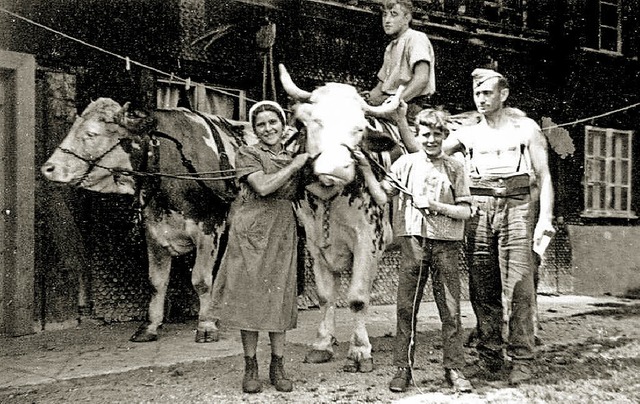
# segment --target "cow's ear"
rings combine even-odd
[[[149,131],[155,126],[155,119],[150,114],[143,110],[131,108],[131,102],[126,102],[117,115],[117,122],[128,130],[135,134],[141,134]]]
[[[311,113],[312,113],[312,109],[311,105],[304,103],[300,103],[302,104],[296,104],[295,109],[295,118],[301,122],[306,126],[312,118]]]

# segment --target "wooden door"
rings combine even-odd
[[[23,335],[34,332],[34,190],[35,83],[35,58],[31,55],[0,50],[0,333],[12,336]]]

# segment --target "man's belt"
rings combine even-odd
[[[524,173],[506,177],[472,177],[471,182],[470,191],[472,195],[500,197],[506,197],[526,195],[530,194],[530,183],[529,174]]]

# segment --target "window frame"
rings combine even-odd
[[[597,0],[598,9],[597,18],[595,22],[597,31],[597,43],[589,44],[585,47],[586,49],[609,54],[614,55],[623,55],[623,38],[622,27],[623,23],[622,8],[622,0]],[[603,5],[608,6],[615,6],[617,17],[617,21],[616,26],[606,25],[602,22],[602,14]],[[616,49],[614,50],[606,48],[603,48],[603,27],[608,30],[615,30],[616,36]],[[587,27],[589,30],[591,27]]]
[[[631,208],[633,195],[633,178],[632,174],[633,160],[632,150],[634,130],[623,130],[585,125],[584,161],[584,209],[581,216],[589,218],[622,218],[631,219],[637,217]],[[627,137],[621,141],[617,141],[615,137]],[[596,169],[599,173],[593,173]]]

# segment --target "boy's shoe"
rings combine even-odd
[[[470,368],[468,374],[470,378],[475,379],[482,379],[488,381],[497,381],[506,378],[508,370],[503,361],[493,360],[486,360],[480,359],[474,364]]]
[[[457,369],[445,369],[445,378],[452,388],[457,392],[465,393],[473,390],[471,383],[467,380],[461,371]]]
[[[412,380],[411,369],[407,367],[399,367],[395,375],[391,381],[389,385],[390,391],[395,392],[405,392],[408,388],[411,381]]]
[[[509,377],[508,381],[510,385],[515,386],[519,384],[530,380],[533,376],[532,370],[525,364],[519,362],[515,362],[511,371]]]

